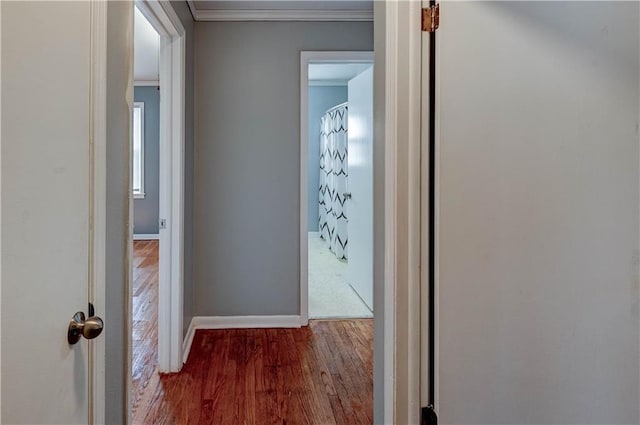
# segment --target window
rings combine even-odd
[[[144,102],[135,102],[133,110],[133,172],[132,187],[134,199],[144,198],[145,195],[144,190]]]

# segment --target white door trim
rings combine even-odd
[[[90,212],[94,225],[89,231],[90,271],[88,293],[88,300],[93,303],[97,315],[108,323],[106,307],[106,160],[107,129],[106,120],[107,111],[106,80],[107,58],[107,3],[102,1],[94,0],[91,3],[91,52],[92,60],[90,74],[90,106],[91,110],[90,121]],[[105,423],[105,366],[106,338],[102,336],[89,341],[89,391],[88,422],[94,424]]]
[[[324,8],[316,9],[271,9],[267,8],[259,9],[222,9],[208,10],[198,9],[193,0],[186,0],[194,21],[373,21],[373,11],[369,9],[328,9]]]
[[[183,334],[183,295],[184,245],[183,241],[184,169],[184,143],[185,125],[184,121],[185,99],[185,30],[173,8],[169,2],[158,0],[137,0],[136,5],[161,37],[160,58],[160,165],[159,169],[160,185],[159,217],[166,220],[166,229],[160,229],[158,316],[158,367],[160,372],[178,372],[183,364],[182,354]]]
[[[300,127],[301,131],[300,136],[300,245],[300,318],[302,326],[308,325],[308,221],[308,212],[307,203],[309,194],[307,190],[308,180],[308,91],[309,84],[308,79],[308,65],[315,63],[374,63],[374,54],[370,51],[301,51],[300,56]]]
[[[376,397],[376,402],[384,401],[384,423],[420,423],[420,301],[422,284],[420,275],[421,207],[420,183],[422,178],[420,169],[421,145],[421,53],[420,2],[405,2],[387,1],[374,4],[375,26],[384,29],[375,38],[376,60],[375,95],[384,96],[384,136],[377,136],[374,154],[375,162],[384,162],[384,288],[374,288],[375,293],[383,293],[384,300],[375,302],[377,311],[383,306],[384,323],[380,325],[376,321],[376,332],[383,332],[383,401]],[[378,143],[378,137],[384,137],[383,143]],[[381,119],[380,111],[375,118]]]

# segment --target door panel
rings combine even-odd
[[[441,25],[437,33],[437,134],[438,188],[437,215],[438,388],[437,407],[442,423],[511,424],[560,424],[639,423],[638,264],[638,100],[638,3],[632,2],[442,2]]]
[[[352,197],[347,201],[348,223],[348,261],[347,276],[348,282],[354,289],[369,308],[373,310],[373,65],[348,82],[348,187]]]
[[[89,419],[88,389],[89,379],[87,340],[70,346],[67,341],[67,328],[74,312],[87,312],[89,264],[90,173],[90,74],[91,2],[1,2],[2,30],[2,177],[2,423],[55,424],[87,423]]]

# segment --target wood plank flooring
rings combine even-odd
[[[137,354],[134,341],[134,424],[214,424],[218,425],[271,424],[289,425],[306,424],[328,425],[333,424],[373,424],[373,323],[371,319],[336,321],[311,321],[309,326],[301,329],[259,329],[201,330],[196,332],[188,361],[178,374],[157,375],[154,355],[141,354],[154,344],[157,337],[155,331],[141,330],[138,335],[155,339]],[[145,270],[152,257],[149,243],[136,243],[134,250],[134,264]],[[139,284],[149,291],[155,291],[155,295],[138,295],[143,304],[157,296],[157,265],[155,271],[156,285]],[[150,270],[133,274],[144,281],[153,279],[154,272]],[[154,312],[148,305],[139,307],[134,304],[134,311]],[[153,359],[153,366],[135,364],[145,359]],[[142,329],[146,323],[143,319],[139,319]]]
[[[133,260],[133,297],[132,304],[133,310],[132,337],[132,389],[131,400],[133,408],[132,419],[134,424],[143,424],[139,407],[151,391],[152,383],[158,379],[157,366],[157,333],[158,279],[158,255],[159,241],[134,241]]]

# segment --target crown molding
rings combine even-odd
[[[199,20],[196,18],[197,13],[197,9],[195,5],[193,0],[187,0],[187,4],[191,14],[194,21],[195,21]]]
[[[373,21],[373,10],[367,10],[325,9],[321,10],[256,10],[241,9],[231,10],[198,10],[193,1],[187,1],[188,4],[195,21],[366,21]]]

